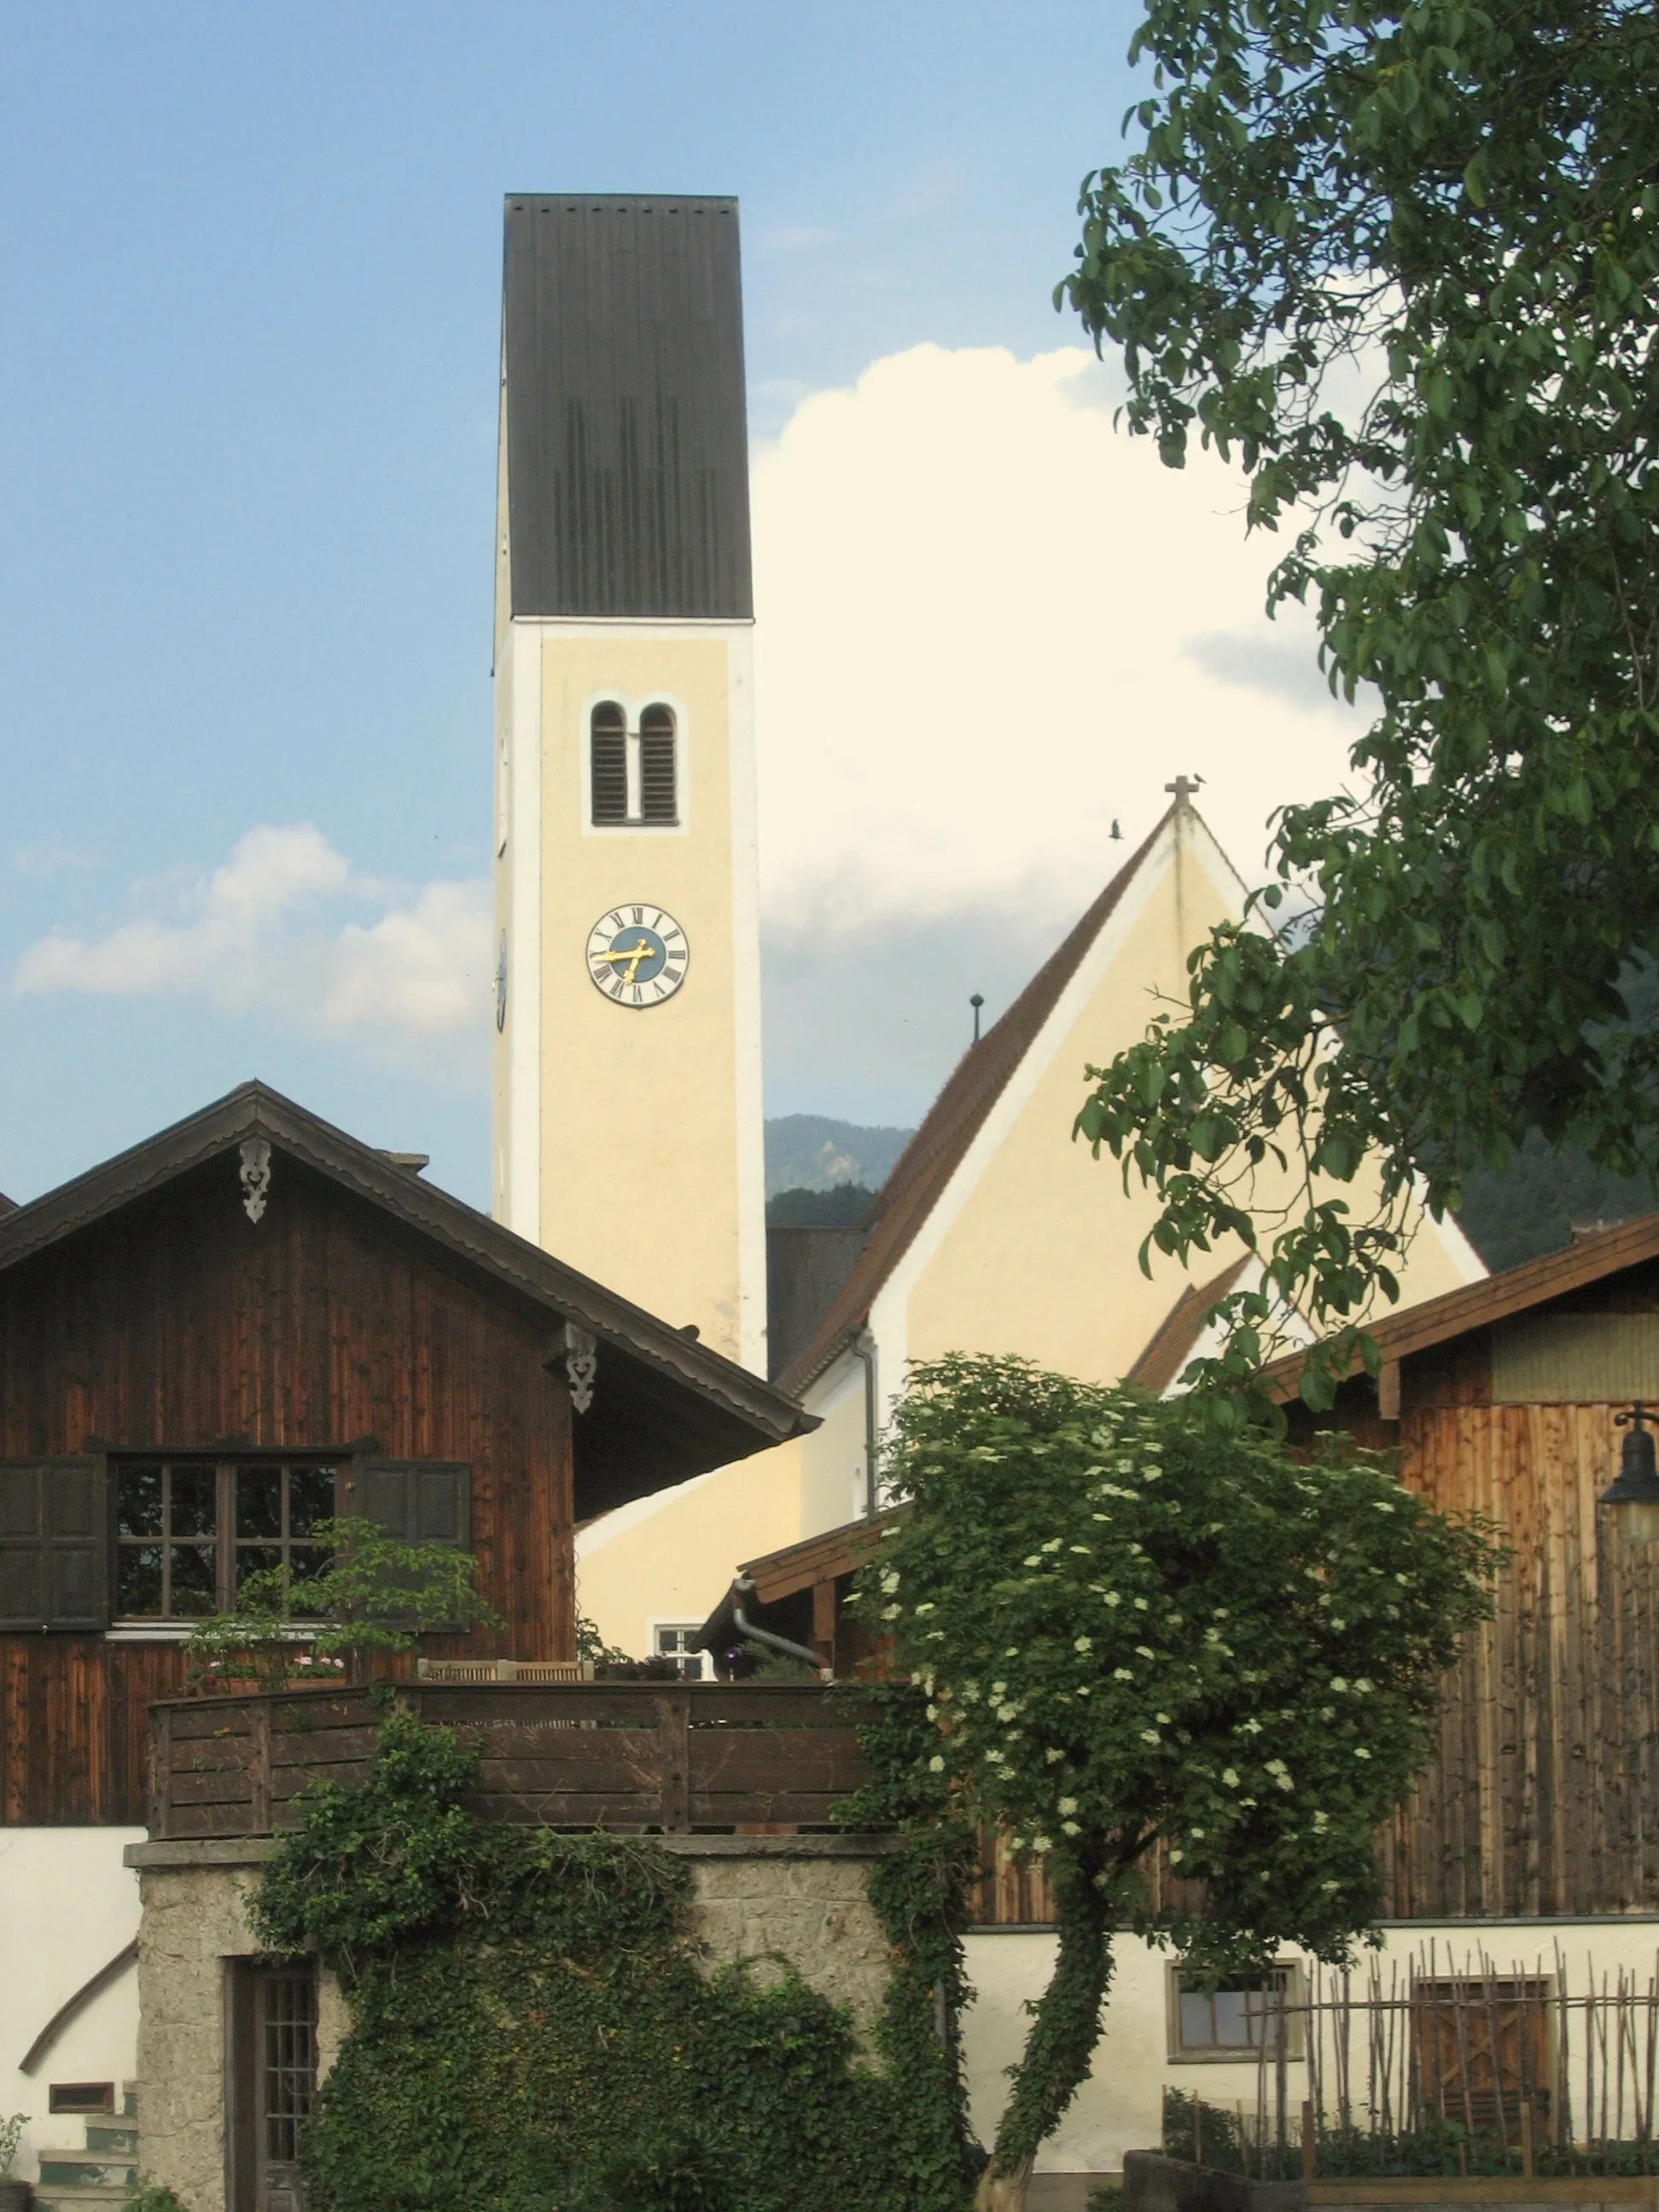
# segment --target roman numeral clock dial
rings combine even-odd
[[[642,1010],[665,1002],[682,988],[689,963],[689,945],[684,929],[665,909],[648,904],[623,904],[605,912],[590,931],[586,951],[588,971],[596,988],[617,1006]]]

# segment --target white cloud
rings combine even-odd
[[[14,994],[73,993],[125,998],[161,995],[202,998],[223,1014],[267,1018],[313,1035],[350,1038],[378,1058],[430,1060],[434,1066],[453,1063],[455,1040],[483,1026],[489,988],[489,885],[477,882],[434,881],[411,891],[361,875],[313,824],[255,828],[238,841],[224,863],[210,872],[181,869],[165,880],[134,887],[139,913],[96,938],[52,933],[22,953],[9,981]],[[367,921],[343,917],[351,906],[378,910]]]
[[[947,350],[928,344],[876,362],[853,386],[807,398],[754,466],[763,902],[774,939],[819,932],[884,939],[905,921],[996,908],[1053,930],[1075,916],[1123,857],[1109,824],[1138,842],[1168,804],[1164,787],[1180,770],[1203,775],[1202,809],[1247,878],[1258,872],[1272,808],[1339,785],[1354,717],[1322,695],[1311,619],[1295,608],[1269,623],[1263,611],[1266,575],[1285,541],[1244,535],[1243,479],[1206,454],[1176,473],[1112,423],[1113,374],[1078,348],[1018,361],[1004,349]]]
[[[1176,474],[1114,427],[1115,374],[1075,348],[1021,362],[1000,349],[951,351],[929,344],[877,362],[848,390],[765,389],[788,420],[754,463],[763,897],[768,933],[768,1059],[773,1106],[902,1117],[918,1109],[969,1035],[968,992],[981,991],[994,1016],[1168,804],[1163,787],[1179,770],[1203,775],[1202,809],[1245,874],[1255,872],[1271,809],[1339,782],[1353,717],[1322,694],[1310,620],[1296,610],[1270,625],[1261,612],[1265,575],[1283,541],[1244,539],[1242,482],[1206,455]],[[255,828],[216,869],[190,868],[134,889],[131,915],[101,933],[53,933],[25,951],[9,979],[12,992],[189,997],[232,1017],[267,1020],[440,1074],[482,1075],[491,963],[488,885],[453,880],[398,887],[359,875],[319,829]],[[76,855],[46,847],[12,860],[44,876],[69,870]],[[489,775],[488,714],[480,713],[478,775]]]
[[[12,867],[20,874],[45,880],[93,870],[97,865],[96,856],[58,837],[49,836],[14,849],[10,856]]]

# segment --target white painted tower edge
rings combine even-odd
[[[539,623],[511,621],[507,638],[511,674],[509,732],[511,903],[509,927],[507,1221],[515,1233],[532,1243],[540,1243],[541,1183],[542,915],[543,830],[542,815],[542,635]]]
[[[737,1167],[739,1360],[744,1366],[764,1376],[768,1370],[763,1066],[753,630],[747,623],[727,629],[729,783],[732,812],[733,997]]]

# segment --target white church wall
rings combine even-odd
[[[82,2142],[80,2120],[49,2113],[49,2086],[55,2081],[109,2081],[117,2093],[137,2074],[137,1977],[131,1966],[68,2024],[30,2075],[21,2073],[21,2062],[59,2008],[115,1957],[137,1935],[140,1905],[137,1876],[121,1864],[125,1847],[146,1837],[143,1827],[68,1827],[0,1829],[0,2112],[29,2116],[15,2171],[24,2179],[36,2177],[40,2151]]]
[[[735,1060],[739,1363],[763,1376],[767,1372],[767,1275],[759,886],[758,805],[757,780],[753,632],[751,629],[729,633],[728,719],[733,1022]]]
[[[800,1514],[802,1534],[806,1537],[842,1525],[864,1515],[866,1499],[866,1413],[865,1370],[860,1360],[844,1352],[805,1395],[805,1404],[823,1425],[792,1446],[800,1473]],[[761,1556],[756,1549],[745,1556]]]
[[[578,1612],[594,1625],[605,1641],[637,1656],[647,1656],[651,1622],[675,1620],[701,1624],[721,1600],[741,1562],[793,1543],[802,1536],[798,1444],[791,1443],[619,1509],[579,1531],[574,1542]]]

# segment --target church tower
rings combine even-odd
[[[748,470],[737,203],[730,198],[514,194],[507,200],[495,583],[495,1036],[493,1097],[495,1214],[515,1231],[752,1370],[765,1373],[765,1272]]]

